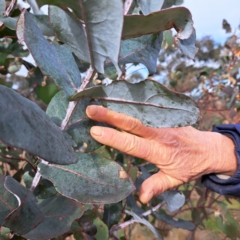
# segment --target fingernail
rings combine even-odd
[[[100,127],[92,127],[90,131],[91,135],[93,135],[98,137],[102,136],[102,128]]]
[[[89,105],[91,106],[88,106],[86,110],[86,114],[89,116],[93,116],[97,114],[97,106],[93,105]]]

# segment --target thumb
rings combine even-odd
[[[183,184],[183,182],[179,180],[169,176],[164,173],[160,171],[159,172],[153,175],[144,181],[140,188],[139,198],[142,203],[146,203],[152,199],[155,196],[159,195],[165,191]]]

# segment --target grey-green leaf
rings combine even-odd
[[[2,15],[4,15],[6,5],[5,4],[5,0],[0,0],[0,15],[4,16]]]
[[[71,9],[75,12],[80,19],[81,17],[81,9],[79,1],[73,0],[67,0],[69,1],[63,0],[36,0],[36,3],[37,1],[39,7],[43,7],[42,6],[47,4],[52,5],[54,5],[60,7],[67,7]]]
[[[168,9],[156,12],[151,14],[147,16],[141,15],[132,15],[124,17],[124,23],[122,35],[122,39],[125,39],[137,37],[144,35],[156,33],[173,28],[178,32],[177,37],[181,39],[185,39],[189,38],[192,33],[193,29],[193,23],[192,16],[190,12],[187,8],[181,7],[176,8]]]
[[[136,187],[139,191],[142,184],[145,180],[151,176],[150,174],[144,166],[140,166],[140,169],[142,173],[136,180]]]
[[[31,16],[34,20],[37,25],[41,31],[43,35],[48,36],[54,36],[54,33],[51,28],[48,21],[48,16],[46,15],[37,15],[31,14]],[[7,27],[12,30],[16,30],[16,28],[18,17],[0,17],[0,21],[2,21],[6,27]]]
[[[183,206],[185,202],[185,198],[184,194],[183,194],[178,191],[174,190],[169,190],[171,191],[166,191],[159,196],[160,197],[166,202],[168,210],[171,212],[175,211],[179,209]]]
[[[110,0],[112,1],[104,0],[100,1],[96,0],[86,1],[81,0],[77,1],[73,0],[66,1],[60,0],[53,1],[45,0],[37,0],[38,4],[41,6],[45,4],[49,4],[54,5],[61,7],[68,7],[72,9],[77,15],[80,19],[84,21],[86,31],[86,35],[88,44],[88,48],[90,55],[91,64],[99,73],[104,73],[104,61],[108,59],[113,63],[117,70],[120,75],[121,71],[118,65],[118,58],[123,22],[123,2],[118,0]],[[73,24],[72,20],[70,24]],[[79,24],[78,27],[79,30]]]
[[[23,149],[48,161],[53,163],[64,164],[76,163],[77,159],[72,149],[73,142],[71,138],[68,134],[61,131],[44,112],[40,109],[38,105],[23,97],[9,88],[0,85],[0,139],[5,143],[12,146]]]
[[[191,35],[188,39],[180,40],[182,39],[177,39],[176,42],[179,48],[181,49],[182,53],[191,59],[194,59],[195,56],[198,51],[198,49],[199,48],[195,47],[196,37],[196,32],[194,28],[193,27],[193,31]]]
[[[145,16],[146,15],[147,15],[153,12],[158,11],[160,10],[164,2],[164,0],[137,0],[138,5],[140,6],[141,10]]]
[[[172,226],[178,228],[187,229],[185,230],[193,231],[195,229],[195,225],[191,222],[180,219],[174,218],[172,216],[168,215],[163,212],[159,213],[155,212],[152,213],[156,216],[156,218],[159,220],[171,225]]]
[[[6,218],[4,223],[3,225],[9,228],[15,233],[18,235],[22,235],[30,231],[43,221],[44,217],[41,211],[37,205],[37,201],[34,195],[27,189],[20,184],[14,179],[9,176],[7,176],[5,180],[5,188],[10,192],[16,196],[17,196],[20,201],[20,203],[19,207],[15,210]]]
[[[43,35],[47,36],[51,37],[49,36],[54,36],[54,33],[49,23],[49,17],[46,15],[39,15],[31,14],[31,16],[37,25],[38,27],[41,31]]]
[[[37,199],[46,199],[54,196],[58,193],[53,185],[49,180],[45,179],[42,178],[37,186],[34,190],[34,192],[33,192]],[[30,188],[32,184],[34,175],[33,173],[28,171],[24,173],[23,178],[25,184],[27,188]]]
[[[70,78],[72,79],[74,86],[74,87],[79,88],[81,83],[81,76],[77,65],[71,52],[71,51],[67,45],[64,45],[52,44],[52,46],[56,52],[58,58],[63,66],[64,66],[65,70]]]
[[[174,5],[180,5],[185,1],[183,0],[165,0],[163,6],[162,7],[163,9],[172,7]]]
[[[131,208],[132,211],[138,215],[140,215],[144,213],[143,207],[142,209],[139,205],[138,206],[135,199],[132,193],[128,196],[127,201],[127,206]]]
[[[161,240],[163,239],[162,237],[154,226],[148,221],[142,217],[139,216],[133,212],[126,210],[125,211],[127,214],[132,216],[136,222],[138,222],[145,225],[152,231],[155,236],[156,237]]]
[[[110,0],[112,1],[104,0],[93,0],[89,1],[79,0],[80,4],[82,8],[82,14],[86,27],[86,31],[89,48],[90,52],[91,64],[99,73],[104,73],[104,60],[110,59],[118,71],[119,75],[121,72],[118,66],[118,56],[120,48],[121,37],[123,22],[123,2],[118,0]]]
[[[67,197],[83,203],[100,204],[115,203],[127,197],[135,188],[131,180],[128,176],[124,177],[124,170],[116,163],[100,156],[81,153],[76,153],[79,161],[75,164],[65,166],[50,164],[40,163],[38,166],[40,170],[40,174],[45,178],[50,180],[61,194]]]
[[[79,102],[77,108],[68,125],[66,130],[69,135],[71,135],[75,143],[75,147],[81,145],[85,142],[87,145],[86,151],[90,151],[90,152],[95,150],[101,146],[101,144],[94,140],[89,133],[92,126],[97,124],[96,122],[89,119],[86,115],[85,110],[88,105],[90,105],[90,99],[84,99]],[[49,117],[59,126],[61,126],[61,123],[65,116],[68,105],[69,102],[63,92],[60,91],[54,96],[49,104],[46,112]]]
[[[0,15],[0,21],[3,22],[6,27],[12,30],[15,30],[16,28],[17,18],[14,18],[3,16]]]
[[[18,207],[18,202],[17,198],[13,194],[6,190],[5,186],[4,188],[5,176],[1,175],[0,176],[0,225],[3,225],[4,222],[6,217]]]
[[[134,63],[141,63],[145,65],[148,69],[150,74],[154,74],[156,71],[157,61],[162,42],[163,37],[162,33],[158,33],[160,34],[155,34],[142,36],[137,38],[128,39],[121,42],[121,48],[119,58],[119,64]],[[106,68],[112,65],[110,63],[106,63],[105,66]]]
[[[93,87],[76,94],[72,98],[72,100],[91,97],[96,100],[97,100],[104,106],[112,110],[124,113],[139,119],[145,125],[153,127],[176,127],[194,124],[199,119],[199,110],[193,100],[184,94],[177,93],[168,89],[156,81],[150,80],[146,80],[136,84],[132,84],[125,81],[113,81],[110,85],[106,86]]]
[[[53,29],[57,36],[59,40],[63,42],[68,45],[78,58],[83,60],[87,62],[90,62],[90,57],[86,35],[86,34],[85,30],[83,26],[74,16],[58,7],[49,5],[49,19]]]
[[[39,224],[36,228],[22,236],[28,239],[43,240],[57,237],[69,231],[72,223],[75,219],[80,218],[83,214],[85,210],[85,206],[80,203],[70,199],[63,196],[57,196],[43,200],[38,206],[45,217],[43,222]]]
[[[109,228],[114,225],[118,223],[120,220],[122,216],[122,211],[123,205],[122,207],[122,202],[117,202],[119,203],[109,204],[105,204],[104,206],[103,221]]]
[[[67,96],[71,96],[75,92],[76,88],[75,84],[74,84],[76,80],[71,78],[67,70],[67,67],[68,66],[75,63],[76,64],[73,60],[73,57],[63,60],[61,57],[63,55],[58,55],[58,53],[44,37],[29,13],[24,9],[19,18],[17,26],[17,35],[20,42],[25,42],[28,48],[39,67],[45,75],[52,77],[57,85],[62,89],[63,89]],[[68,65],[66,67],[64,64],[68,61]]]

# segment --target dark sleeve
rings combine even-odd
[[[240,196],[240,124],[230,124],[226,125],[217,125],[213,130],[214,132],[218,132],[225,135],[229,137],[234,141],[235,145],[235,151],[238,161],[238,169],[236,173],[233,176],[226,180],[218,178],[215,174],[204,175],[202,178],[202,182],[205,187],[210,189],[220,194],[225,195]]]

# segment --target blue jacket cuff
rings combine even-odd
[[[238,124],[230,124],[226,125],[218,125],[214,127],[213,132],[217,132],[225,135],[229,137],[234,141],[235,145],[235,151],[238,161],[238,169],[236,173],[231,177],[225,180],[223,179],[218,178],[215,174],[204,175],[202,178],[202,182],[205,187],[210,189],[220,194],[225,195],[240,196],[240,125]]]

